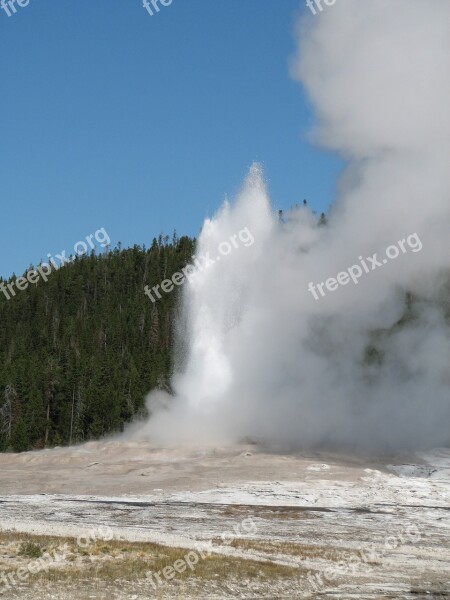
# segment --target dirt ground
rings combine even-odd
[[[241,598],[429,599],[450,597],[450,451],[443,449],[407,456],[366,457],[327,453],[284,454],[265,451],[257,446],[161,448],[145,443],[111,441],[37,452],[0,455],[0,597],[42,600],[60,600],[168,598],[218,599]]]

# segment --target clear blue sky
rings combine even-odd
[[[249,166],[256,160],[263,164],[275,208],[286,208],[306,197],[317,211],[325,210],[332,199],[340,161],[310,146],[306,138],[313,119],[299,85],[289,78],[288,61],[294,51],[293,28],[296,16],[305,9],[303,0],[177,0],[151,17],[142,6],[142,0],[31,0],[29,5],[10,17],[0,10],[0,86],[1,96],[0,127],[0,194],[1,204],[0,275],[20,274],[49,253],[70,252],[74,243],[104,226],[116,245],[149,244],[160,232],[196,235],[205,217],[213,214],[227,195],[236,193]]]

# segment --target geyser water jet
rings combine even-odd
[[[174,398],[157,391],[149,396],[151,418],[136,435],[166,442],[196,441],[235,442],[249,437],[270,445],[291,447],[345,445],[387,450],[449,444],[450,440],[450,348],[448,286],[450,267],[450,190],[448,164],[450,131],[448,78],[450,49],[447,27],[450,17],[448,0],[435,0],[432,9],[426,0],[380,0],[366,4],[358,0],[343,0],[319,16],[307,18],[298,25],[298,54],[292,62],[292,75],[303,83],[318,116],[314,139],[348,160],[327,226],[319,227],[316,218],[304,207],[292,210],[283,223],[273,214],[260,167],[254,165],[234,205],[226,203],[214,218],[206,221],[199,239],[197,253],[215,252],[218,244],[245,226],[253,233],[255,244],[232,254],[203,273],[196,272],[184,289],[177,368],[173,378]],[[391,261],[355,286],[347,286],[317,302],[308,292],[308,282],[321,281],[353,264],[355,256],[370,256],[414,232],[421,238],[422,250]]]

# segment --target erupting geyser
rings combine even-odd
[[[217,257],[219,245],[246,227],[255,242],[242,244],[203,270],[196,269],[183,291],[183,304],[179,327],[178,366],[173,378],[174,398],[159,392],[150,395],[151,419],[134,434],[166,442],[195,441],[238,441],[249,437],[271,445],[299,446],[329,444],[357,445],[386,450],[444,444],[450,442],[450,330],[449,323],[450,237],[449,141],[450,5],[447,0],[405,0],[368,2],[341,0],[331,8],[298,24],[299,52],[292,65],[292,74],[302,82],[318,114],[316,140],[349,160],[327,226],[318,228],[317,219],[305,208],[294,209],[281,224],[271,208],[260,167],[254,165],[234,205],[225,204],[215,218],[204,223],[196,254]],[[316,300],[308,291],[309,282],[323,282],[356,263],[359,256],[370,256],[415,233],[423,246],[420,252],[406,252],[366,276]]]

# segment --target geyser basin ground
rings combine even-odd
[[[450,598],[450,450],[440,450],[407,456],[392,456],[375,459],[320,453],[270,454],[254,446],[164,449],[147,443],[99,442],[73,448],[0,456],[0,572],[10,572],[25,563],[15,552],[19,540],[30,535],[75,537],[104,525],[113,528],[114,542],[104,544],[103,550],[88,548],[84,557],[75,553],[69,562],[56,568],[59,577],[41,576],[14,589],[13,597],[42,599],[159,598]],[[170,563],[175,548],[192,549],[198,540],[214,551],[187,576],[177,576],[155,591],[143,571],[125,575],[127,559],[136,564],[149,556],[148,571],[161,564],[158,552]],[[102,575],[101,565],[117,565],[120,580]],[[255,527],[243,526],[250,517]],[[4,536],[7,531],[17,532],[12,537]],[[134,546],[131,542],[153,544]]]

